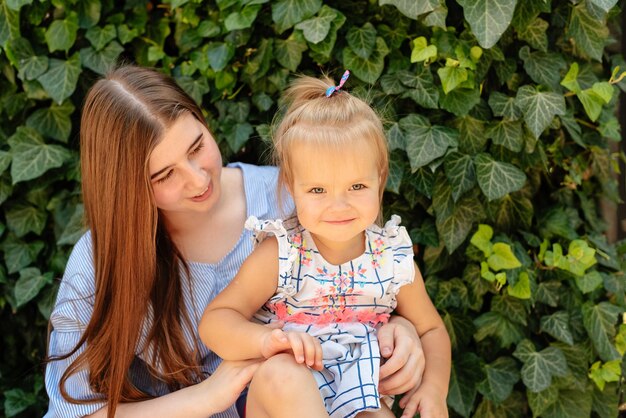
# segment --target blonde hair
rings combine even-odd
[[[380,200],[388,177],[388,147],[381,120],[377,113],[363,100],[352,95],[344,90],[340,90],[327,97],[326,90],[334,85],[333,81],[325,76],[318,78],[302,76],[291,83],[284,96],[287,108],[274,134],[274,163],[279,166],[279,190],[285,187],[290,188],[293,184],[293,168],[291,156],[295,146],[302,144],[314,145],[323,149],[340,150],[350,147],[370,149],[378,167],[380,179]]]

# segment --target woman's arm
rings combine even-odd
[[[224,361],[209,378],[198,384],[184,388],[160,397],[140,402],[118,404],[115,418],[121,418],[129,417],[136,418],[205,418],[225,410],[236,401],[240,394],[251,380],[254,373],[261,363],[257,360],[249,360],[236,362]],[[95,418],[107,418],[107,408],[105,407],[88,417]]]

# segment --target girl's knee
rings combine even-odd
[[[297,393],[303,386],[313,384],[317,386],[311,372],[305,365],[297,363],[291,354],[278,354],[266,360],[259,368],[256,372],[252,380],[251,386],[262,391],[269,391],[274,397],[291,396]]]

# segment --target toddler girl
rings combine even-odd
[[[256,247],[228,287],[207,307],[200,325],[200,335],[205,344],[225,360],[265,358],[285,352],[312,369],[311,385],[302,388],[303,398],[318,389],[322,395],[314,410],[302,411],[306,417],[393,417],[378,391],[378,376],[381,358],[376,339],[376,328],[386,322],[394,310],[412,322],[420,335],[426,360],[426,367],[421,384],[402,399],[406,416],[412,416],[417,408],[423,418],[447,417],[446,400],[450,369],[450,342],[444,324],[426,293],[423,280],[413,260],[412,243],[398,216],[394,216],[382,227],[377,225],[382,196],[388,173],[388,151],[381,121],[368,104],[340,89],[350,74],[346,71],[339,85],[334,87],[329,80],[301,77],[285,92],[289,106],[275,134],[275,151],[280,169],[280,182],[292,194],[296,208],[295,216],[284,221],[249,218],[245,226],[255,232]],[[282,329],[270,329],[261,323],[282,322]],[[247,416],[268,416],[250,409]]]

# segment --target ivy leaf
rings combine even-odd
[[[466,192],[472,189],[476,183],[476,178],[474,166],[471,156],[456,152],[452,152],[445,156],[444,165],[446,176],[452,187],[452,196],[455,202]]]
[[[510,295],[495,295],[492,300],[491,305],[491,311],[500,313],[511,321],[527,327],[527,316],[525,304],[516,297],[510,297]]]
[[[246,143],[250,136],[254,131],[252,125],[246,122],[238,122],[225,132],[227,141],[230,147],[233,152],[238,152],[245,143]]]
[[[474,162],[476,169],[478,185],[489,201],[500,198],[510,193],[521,189],[524,185],[526,181],[526,176],[523,171],[511,164],[503,162],[495,161],[489,154],[481,153],[474,157]]]
[[[297,29],[302,30],[304,36],[307,41],[317,45],[328,36],[332,23],[337,16],[337,11],[324,4],[320,10],[316,17],[314,17],[299,23],[294,27]]]
[[[361,80],[371,84],[375,83],[382,73],[384,66],[384,59],[390,52],[385,42],[381,37],[377,37],[375,49],[368,58],[364,59],[358,55],[349,47],[343,49],[343,57],[344,65],[348,68]]]
[[[404,98],[408,97],[415,101],[419,105],[428,109],[438,109],[439,91],[436,86],[430,69],[422,66],[419,66],[416,72],[402,71],[399,72],[398,77],[405,86],[413,88],[404,93],[402,97]]]
[[[214,71],[218,72],[224,69],[232,57],[234,56],[235,50],[232,44],[220,42],[211,42],[208,46],[207,51],[207,55],[209,59],[209,63],[211,67]]]
[[[601,302],[595,306],[592,302],[585,302],[582,307],[583,323],[586,330],[589,335],[598,354],[603,361],[607,362],[621,357],[612,343],[616,333],[615,328],[618,316],[621,314],[621,309],[617,306],[613,305],[608,302]]]
[[[556,385],[552,385],[542,391],[538,392],[527,391],[528,401],[529,406],[533,413],[533,416],[542,416],[547,408],[558,400],[559,391]]]
[[[464,197],[453,206],[452,212],[447,215],[441,215],[437,214],[436,224],[440,237],[444,242],[449,253],[451,253],[455,250],[465,241],[475,222],[483,218],[484,214],[482,205],[477,199],[469,197]]]
[[[75,208],[73,213],[63,230],[57,241],[57,245],[74,245],[81,237],[85,232],[86,228],[84,224],[84,206],[81,204],[77,204]]]
[[[437,47],[434,45],[429,45],[425,37],[422,36],[415,39],[412,43],[413,44],[411,57],[410,60],[413,63],[418,62],[427,61],[437,56]]]
[[[389,146],[390,152],[396,149],[405,150],[405,139],[404,135],[401,130],[399,125],[397,122],[392,124],[392,125],[389,129],[386,134]]]
[[[9,8],[5,1],[0,4],[0,46],[4,47],[9,39],[16,38],[20,36],[20,21],[19,12]]]
[[[412,115],[399,120],[400,126],[404,132],[406,140],[406,149],[413,172],[445,154],[448,148],[457,146],[458,131],[440,125],[431,126],[427,119],[423,118],[424,124],[417,123],[413,125],[412,121],[418,120],[416,115]]]
[[[574,344],[573,336],[572,335],[569,324],[570,316],[566,311],[558,311],[551,315],[542,316],[540,323],[540,330],[547,333],[556,339],[570,345]]]
[[[498,272],[501,270],[512,269],[521,267],[521,263],[514,254],[509,244],[498,242],[491,247],[492,251],[487,260],[489,266],[491,270]]]
[[[279,0],[272,3],[272,20],[277,24],[277,31],[279,34],[299,23],[311,17],[317,13],[322,6],[322,0]]]
[[[37,404],[37,396],[33,393],[28,393],[21,389],[17,388],[16,389],[12,389],[4,391],[4,411],[7,417],[12,417],[16,416],[31,406]]]
[[[454,125],[460,133],[459,140],[459,151],[469,154],[475,154],[484,150],[487,139],[484,134],[485,130],[485,122],[468,115],[462,117],[456,118]]]
[[[518,299],[531,299],[531,288],[530,275],[525,271],[519,273],[518,277],[516,282],[511,284],[507,288],[507,294]]]
[[[240,12],[234,12],[227,16],[224,21],[224,25],[226,29],[230,32],[236,30],[240,30],[250,28],[256,19],[258,13],[261,8],[261,4],[246,4]]]
[[[447,311],[443,318],[442,318],[449,334],[453,351],[456,351],[466,346],[471,340],[474,330],[474,326],[471,320],[468,316],[454,314]],[[436,237],[436,230],[435,235]]]
[[[99,74],[104,75],[111,69],[114,68],[117,63],[118,58],[124,49],[116,40],[107,45],[104,49],[97,51],[93,48],[90,47],[81,49],[80,54],[81,60],[84,66]]]
[[[66,51],[66,52],[74,45],[79,25],[78,24],[78,16],[76,12],[70,12],[65,19],[53,21],[46,31],[45,36],[49,51],[53,52],[57,50]]]
[[[588,56],[600,62],[601,62],[605,44],[605,40],[609,37],[609,29],[605,22],[592,17],[583,2],[571,8],[570,20],[568,26],[568,33],[575,43],[576,51],[584,57]]]
[[[22,237],[29,232],[33,232],[38,235],[40,235],[46,223],[47,216],[46,212],[33,206],[21,204],[19,204],[5,211],[7,226],[17,237]]]
[[[608,12],[617,4],[618,0],[590,0],[591,3],[598,7],[602,9],[603,11]]]
[[[6,0],[7,6],[11,9],[17,11],[19,11],[24,5],[28,5],[32,4],[33,0]]]
[[[519,56],[524,62],[524,68],[528,74],[535,82],[549,87],[554,91],[558,91],[561,79],[561,72],[567,68],[567,64],[562,56],[554,51],[550,52],[545,52],[537,51],[531,53],[529,47],[525,46],[520,49]]]
[[[476,88],[475,89],[463,88],[458,88],[446,94],[440,96],[440,107],[457,116],[466,116],[480,101],[480,90]]]
[[[302,35],[295,31],[287,40],[275,39],[275,56],[277,61],[284,67],[293,72],[296,71],[302,59],[302,53],[307,49],[307,45]]]
[[[79,54],[75,54],[66,61],[55,59],[50,59],[48,70],[37,79],[46,91],[54,101],[60,104],[74,92],[81,71],[80,58]]]
[[[547,30],[549,26],[548,22],[540,18],[537,18],[531,22],[523,31],[519,32],[519,38],[526,41],[532,47],[543,52],[547,52],[548,43]]]
[[[16,273],[33,262],[44,246],[43,241],[32,241],[27,244],[11,235],[3,244],[5,265],[9,274]]]
[[[449,390],[447,401],[449,406],[464,417],[469,417],[475,401],[477,391],[476,387],[478,382],[483,379],[482,371],[480,365],[480,359],[474,354],[470,352],[466,352],[459,357],[454,359],[451,372]]]
[[[40,76],[48,70],[49,60],[47,56],[31,56],[21,61],[18,75],[22,80],[26,80],[30,81],[34,80]]]
[[[401,13],[410,18],[416,20],[420,15],[431,12],[439,5],[439,0],[423,0],[419,1],[409,0],[379,0],[379,3],[381,6],[386,5],[392,5],[396,7]]]
[[[399,194],[403,175],[405,170],[405,162],[404,158],[399,158],[397,154],[393,153],[390,157],[389,162],[389,173],[387,183],[385,189],[394,193]]]
[[[310,44],[309,46],[311,50],[310,57],[319,63],[324,63],[329,60],[337,39],[337,32],[344,24],[347,18],[342,13],[336,10],[332,9],[335,13],[335,17],[331,23],[329,33],[324,39],[318,43]],[[321,15],[323,9],[320,12]]]
[[[518,32],[522,32],[527,26],[531,24],[536,17],[541,13],[549,13],[552,11],[551,4],[543,0],[527,0],[525,1],[519,1],[517,5],[515,13],[513,17],[512,23],[514,27]]]
[[[108,43],[117,37],[117,31],[115,25],[109,24],[103,27],[94,26],[88,29],[85,36],[88,39],[95,50],[98,51],[105,47]]]
[[[465,18],[468,22],[481,47],[487,49],[495,45],[511,22],[514,13],[517,0],[459,0],[458,3],[463,7]]]
[[[492,245],[491,240],[493,236],[493,230],[490,225],[483,224],[479,224],[477,231],[473,235],[470,242],[480,250],[481,250],[485,257],[488,257],[492,252]]]
[[[383,75],[380,79],[380,84],[384,93],[388,95],[395,95],[403,93],[406,91],[406,87],[402,83],[398,73],[387,74]]]
[[[518,152],[522,150],[524,145],[524,140],[521,122],[519,121],[515,121],[505,118],[491,124],[485,133],[486,137],[492,139],[495,144],[500,145],[514,152]]]
[[[76,7],[78,14],[79,24],[80,28],[87,29],[97,24],[100,19],[101,15],[102,3],[98,0],[82,0],[76,3]]]
[[[11,153],[4,151],[0,151],[0,174],[2,174],[9,166],[11,162],[12,158],[12,157]]]
[[[518,120],[522,115],[522,113],[518,106],[515,103],[515,97],[510,97],[502,93],[496,91],[492,92],[488,100],[488,103],[492,110],[495,116],[507,118],[508,120],[513,121]]]
[[[496,312],[486,312],[477,317],[474,321],[477,331],[474,335],[475,340],[479,342],[490,336],[496,337],[499,341],[501,347],[508,348],[513,344],[518,342],[524,338],[524,334],[522,326],[511,321],[508,318],[501,314]]]
[[[583,417],[587,417],[591,416],[592,400],[592,390],[576,390],[560,389],[556,402],[555,402],[548,406],[541,417],[550,418],[573,417],[578,416]]]
[[[555,347],[549,347],[537,352],[533,343],[529,340],[522,340],[518,345],[513,355],[524,363],[521,372],[522,379],[527,388],[533,392],[539,392],[545,389],[551,385],[553,376],[565,376],[568,372],[567,362],[565,357],[561,350]]]
[[[26,121],[26,126],[35,129],[42,135],[46,135],[59,141],[67,143],[72,127],[70,117],[76,109],[70,101],[66,101],[59,105],[52,103],[50,107],[37,110],[30,115]]]
[[[434,9],[434,10],[424,17],[423,22],[426,26],[433,27],[437,27],[445,29],[446,27],[446,20],[448,13],[448,9],[445,3],[439,3]]]
[[[515,360],[509,357],[500,357],[491,363],[484,366],[484,371],[486,378],[478,386],[478,391],[488,399],[496,403],[501,403],[511,395],[514,385],[520,380],[520,375]]]
[[[204,77],[194,78],[190,76],[184,76],[180,77],[176,77],[176,81],[185,91],[188,94],[193,98],[196,103],[202,103],[203,96],[210,91],[210,88],[207,79]]]
[[[445,94],[447,94],[456,88],[468,79],[468,73],[467,69],[456,66],[450,66],[446,65],[446,66],[439,69],[437,71],[441,81],[443,90]]]
[[[575,279],[577,287],[584,293],[589,293],[595,290],[602,285],[604,280],[601,273],[597,271],[592,271],[586,273],[583,277],[577,276],[576,275]]]
[[[520,88],[517,93],[516,100],[516,104],[523,110],[525,122],[535,137],[538,138],[545,129],[551,124],[552,120],[555,115],[564,115],[566,109],[564,97],[562,95],[552,92],[542,92],[531,86],[526,85]]]
[[[361,27],[353,26],[348,31],[346,39],[349,46],[354,53],[359,57],[365,60],[367,60],[373,52],[376,45],[377,31],[371,23],[367,22]]]
[[[38,268],[27,268],[20,271],[20,276],[15,284],[14,293],[17,308],[18,307],[22,306],[37,296],[41,289],[46,285],[52,282],[52,273],[47,273],[42,275]]]
[[[45,144],[41,137],[34,129],[26,127],[18,127],[16,133],[8,139],[13,159],[11,170],[11,175],[13,180],[13,184],[39,177],[45,172],[52,168],[60,167],[70,156],[69,151],[61,146]]]

